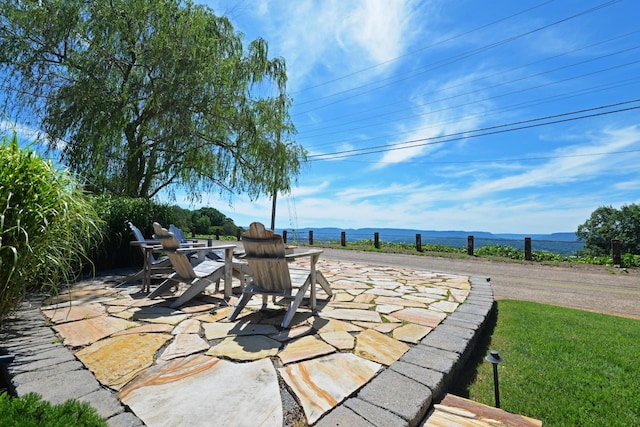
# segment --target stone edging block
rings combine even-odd
[[[471,292],[463,303],[417,345],[405,353],[399,360],[383,371],[359,391],[356,397],[351,398],[321,419],[316,425],[323,427],[342,425],[367,426],[416,426],[425,417],[433,402],[442,397],[453,382],[455,375],[470,356],[474,346],[483,330],[489,315],[494,306],[493,291],[488,278],[471,277]],[[387,412],[386,416],[380,410]]]

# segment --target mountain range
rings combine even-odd
[[[468,235],[478,239],[496,240],[500,239],[513,240],[522,240],[526,237],[530,237],[533,240],[540,240],[566,242],[578,242],[575,232],[560,232],[548,234],[531,234],[497,233],[478,231],[444,230],[446,231],[388,228],[373,228],[343,229],[331,227],[323,227],[321,228],[303,228],[294,230],[287,229],[288,234],[294,232],[300,236],[308,236],[308,232],[312,230],[314,234],[314,238],[320,239],[339,240],[343,230],[346,234],[346,238],[350,240],[373,239],[375,232],[378,232],[381,240],[393,242],[410,242],[415,241],[415,235],[420,233],[423,240],[429,238],[444,239],[448,238],[461,239],[467,239]],[[283,229],[279,229],[275,231],[281,233]]]

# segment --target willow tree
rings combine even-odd
[[[286,94],[286,68],[283,58],[269,58],[267,42],[259,38],[247,44],[225,17],[216,16],[210,8],[179,0],[19,0],[0,2],[0,64],[8,103],[22,107],[22,117],[31,117],[51,147],[59,150],[62,161],[99,190],[135,197],[151,198],[161,191],[175,191],[176,185],[183,186],[193,198],[213,189],[247,194],[253,198],[288,190],[306,158],[306,151],[292,140],[295,130],[289,115],[290,99]]]

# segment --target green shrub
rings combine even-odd
[[[474,255],[481,257],[500,257],[512,259],[517,260],[524,260],[524,251],[507,245],[486,245],[474,250]]]
[[[5,393],[0,394],[0,425],[7,427],[19,426],[24,427],[107,427],[107,422],[97,414],[95,410],[88,403],[71,400],[59,405],[53,405],[47,401],[43,401],[40,396],[34,393],[27,394],[20,398],[12,397]]]
[[[632,253],[627,253],[622,256],[622,267],[640,267],[640,255],[630,254]]]
[[[103,243],[96,251],[93,256],[97,268],[127,267],[142,264],[142,256],[139,248],[133,247],[130,243],[133,237],[131,232],[127,225],[127,221],[130,221],[140,229],[146,238],[151,238],[153,234],[152,223],[156,221],[167,227],[171,223],[175,223],[176,213],[171,206],[157,203],[151,200],[106,194],[94,197],[94,203],[97,211],[104,224],[103,232],[104,236]]]
[[[58,169],[49,161],[44,160],[32,150],[20,148],[15,131],[11,140],[4,136],[0,145],[0,225],[0,320],[15,309],[23,299],[28,287],[48,287],[55,293],[60,283],[73,282],[84,266],[92,264],[87,253],[100,242],[100,221],[89,196],[81,188],[78,182],[68,172]]]

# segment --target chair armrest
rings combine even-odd
[[[215,250],[227,250],[235,248],[235,245],[229,244],[224,245],[208,246],[203,246],[181,247],[177,249],[176,248],[176,252],[199,252]]]
[[[150,240],[140,241],[132,241],[131,240],[130,245],[135,246],[161,246],[161,242],[157,240],[149,239]]]
[[[308,251],[290,254],[285,255],[285,259],[289,260],[293,260],[299,257],[310,256],[318,255],[324,252],[323,251],[322,249],[314,249],[312,250],[308,250]]]
[[[180,247],[191,248],[202,247],[207,245],[207,243],[206,242],[194,241],[186,241],[184,242],[180,242]]]
[[[159,253],[164,251],[164,250],[161,244],[151,244],[143,242],[135,242],[137,243],[132,246],[136,246],[138,247],[142,250],[146,252],[155,252]]]

